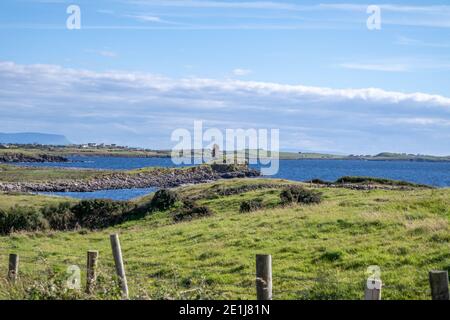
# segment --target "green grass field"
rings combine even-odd
[[[123,173],[133,175],[143,173],[147,174],[152,173],[158,174],[159,173],[169,173],[174,170],[173,168],[155,167],[147,167],[138,169],[115,171],[105,170],[83,169],[68,168],[24,167],[16,166],[14,165],[0,164],[0,182],[12,182],[10,183],[19,182],[48,182],[58,180],[81,180],[86,179],[86,180],[104,177],[116,173]],[[177,170],[189,170],[193,167],[182,167]]]
[[[21,206],[36,207],[40,208],[50,204],[56,204],[65,201],[75,202],[76,200],[68,198],[57,197],[51,196],[45,196],[34,194],[10,193],[0,193],[0,209],[7,209],[14,206]]]
[[[113,274],[113,262],[108,235],[116,232],[120,234],[124,259],[132,298],[243,299],[255,299],[254,276],[256,253],[272,254],[273,263],[273,285],[274,299],[362,299],[367,267],[377,264],[381,269],[381,277],[384,284],[383,299],[429,299],[428,271],[435,269],[450,269],[450,189],[402,191],[363,191],[323,188],[324,201],[318,205],[294,205],[287,207],[276,207],[250,213],[239,213],[239,205],[244,200],[260,198],[269,206],[277,204],[281,188],[273,184],[285,185],[293,182],[256,179],[243,179],[179,188],[178,192],[183,195],[197,197],[199,204],[208,205],[214,212],[214,216],[175,224],[167,212],[158,212],[144,218],[100,231],[55,232],[14,234],[0,239],[0,275],[6,275],[8,254],[14,252],[21,256],[21,281],[14,290],[0,277],[0,298],[31,298],[20,289],[33,281],[45,281],[49,269],[64,273],[69,265],[79,265],[84,278],[86,250],[93,249],[100,251],[100,271],[108,276]],[[48,198],[20,195],[1,195],[0,206],[10,203],[42,205]],[[266,188],[220,197],[217,191],[252,184],[271,184]],[[149,197],[134,200],[138,203],[146,201]],[[100,292],[94,298],[103,298]]]
[[[101,175],[108,174],[108,171],[82,170],[74,169],[43,168],[22,167],[11,165],[0,165],[0,182],[37,182],[57,180],[86,179],[96,177]]]
[[[32,156],[42,154],[64,156],[105,156],[128,157],[166,157],[170,156],[170,151],[160,150],[150,151],[115,148],[80,148],[69,146],[64,147],[50,146],[37,146],[33,147],[27,146],[19,146],[17,147],[12,147],[9,149],[0,149],[0,154],[15,153],[20,153]]]

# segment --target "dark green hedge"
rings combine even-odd
[[[287,188],[286,188],[281,192],[280,197],[282,204],[299,203],[304,204],[319,204],[322,200],[322,196],[320,192],[313,190],[306,189],[300,186],[292,186]]]

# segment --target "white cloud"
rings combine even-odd
[[[157,17],[158,16],[140,15],[127,15],[127,17],[130,17],[141,21],[148,22],[162,22],[161,18]]]
[[[175,0],[165,1],[153,0],[149,1],[143,0],[127,0],[126,2],[135,4],[156,6],[177,7],[204,8],[211,8],[234,9],[252,9],[275,10],[296,10],[300,7],[292,3],[282,2],[260,1],[214,1],[204,0],[200,1],[192,0]]]
[[[115,52],[110,50],[94,50],[88,49],[84,51],[88,53],[92,53],[103,57],[111,58],[115,58],[119,55]]]
[[[162,26],[110,25],[82,25],[86,29],[101,29],[146,30],[160,29],[179,30],[283,30],[343,28],[354,26],[358,27],[365,22],[367,15],[366,10],[371,3],[364,4],[344,3],[318,4],[307,4],[303,5],[298,3],[285,1],[247,1],[181,0],[120,0],[137,13],[125,15],[117,14],[110,10],[104,9],[97,10],[98,13],[107,14],[119,17],[127,17],[146,22],[158,23]],[[437,28],[450,28],[450,5],[414,5],[380,4],[382,15],[382,24],[400,26],[411,26]],[[230,14],[236,18],[244,18],[250,11],[254,16],[273,21],[269,23],[235,23],[237,22],[219,24],[211,23],[210,18],[206,21],[199,18],[198,13],[210,13],[215,10],[217,17],[228,18]],[[33,28],[48,29],[64,28],[57,25],[33,24],[8,24],[0,26],[0,28],[8,28],[29,29]],[[179,21],[164,20],[160,16],[147,13],[145,9],[150,7],[158,9],[161,14],[181,18],[195,18],[195,23],[183,23]],[[304,13],[314,13],[313,19],[303,17]],[[303,23],[292,23],[292,21],[301,19]],[[291,17],[284,17],[279,14],[288,13]],[[261,16],[258,12],[264,12],[267,14]],[[185,11],[180,15],[181,10]]]
[[[97,52],[100,56],[113,58],[118,56],[117,53],[116,53],[112,51],[105,50],[101,50]]]
[[[359,89],[335,89],[323,87],[315,87],[299,85],[291,85],[267,82],[232,80],[222,80],[202,78],[189,78],[173,79],[145,73],[112,71],[100,72],[85,70],[65,68],[55,65],[36,64],[32,65],[22,65],[11,62],[0,62],[0,70],[3,77],[10,77],[16,80],[30,81],[37,76],[35,84],[39,87],[43,80],[47,82],[55,82],[74,87],[84,82],[98,85],[107,83],[121,89],[129,88],[155,90],[161,93],[173,91],[184,92],[189,95],[193,95],[197,92],[207,93],[211,94],[237,92],[235,93],[246,92],[248,96],[262,94],[266,96],[289,95],[285,98],[293,98],[313,96],[331,99],[356,99],[392,102],[398,103],[402,101],[417,102],[425,102],[450,108],[450,98],[442,96],[423,93],[404,93],[373,88]],[[143,90],[141,98],[148,96]],[[194,94],[185,91],[194,90]]]
[[[435,70],[442,71],[450,69],[450,62],[443,60],[441,61],[437,59],[416,59],[406,58],[389,59],[374,61],[365,61],[361,62],[357,61],[340,63],[337,67],[348,69],[366,71],[391,72],[414,72],[428,70]]]
[[[407,93],[383,90],[377,88],[343,89],[228,79],[181,78],[176,79],[144,73],[115,71],[96,72],[87,70],[71,69],[53,65],[23,65],[10,62],[0,62],[0,126],[3,131],[27,131],[62,132],[75,142],[96,139],[132,145],[139,145],[155,147],[170,147],[170,131],[179,127],[191,128],[193,120],[204,120],[207,125],[222,128],[280,128],[282,140],[291,146],[326,149],[355,153],[370,153],[389,149],[393,146],[399,146],[399,151],[431,153],[449,153],[440,137],[450,134],[450,97],[423,93]]]
[[[238,76],[246,76],[251,74],[252,72],[252,70],[248,69],[237,68],[233,70],[233,75]]]
[[[365,63],[341,63],[340,67],[348,69],[360,70],[371,71],[375,71],[396,72],[405,72],[410,70],[410,66],[403,64],[385,64]]]
[[[411,5],[405,5],[385,4],[380,5],[380,6],[382,10],[390,11],[394,12],[411,13],[411,12],[416,13],[441,14],[450,14],[450,6],[446,5],[417,5],[419,6]]]
[[[450,126],[450,120],[446,120],[437,118],[429,118],[425,117],[419,118],[415,118],[411,117],[413,118],[404,118],[390,119],[386,120],[387,123],[394,124],[408,124],[424,126]]]
[[[145,14],[136,14],[132,15],[123,15],[123,17],[131,18],[142,22],[146,22],[163,24],[176,25],[183,25],[185,24],[174,22],[175,21],[170,21],[163,19],[162,19],[158,16],[151,15]]]
[[[331,11],[335,10],[346,11],[361,11],[366,12],[368,6],[374,3],[359,4],[349,3],[311,4],[313,5],[304,4],[304,5],[292,2],[274,1],[222,1],[200,0],[121,0],[129,4],[166,7],[199,8],[243,9],[276,10],[299,11]],[[446,5],[409,5],[387,4],[379,4],[379,7],[384,11],[390,12],[405,13],[444,14],[450,13],[450,6]]]
[[[409,46],[427,47],[440,48],[450,48],[450,44],[446,43],[442,43],[428,42],[422,40],[401,36],[399,36],[394,43],[398,45]]]
[[[378,4],[381,10],[388,12],[413,13],[438,14],[443,14],[450,13],[450,6],[446,5],[409,5],[387,4]],[[349,3],[335,3],[333,4],[322,4],[315,6],[311,7],[324,10],[332,10],[355,11],[362,11],[366,12],[368,6],[374,3],[359,4]]]

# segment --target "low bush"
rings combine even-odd
[[[316,184],[327,185],[331,184],[331,182],[325,181],[321,179],[313,179],[309,181],[306,181],[313,184]]]
[[[73,205],[66,203],[62,203],[58,205],[53,205],[47,206],[40,210],[35,208],[27,207],[14,207],[7,210],[0,210],[0,235],[6,235],[18,231],[38,231],[50,229],[57,230],[73,230],[81,227],[91,229],[96,229],[105,228],[118,223],[125,221],[127,216],[133,212],[133,210],[128,202],[123,202],[108,200],[85,200]]]
[[[214,213],[206,206],[199,206],[194,203],[189,201],[189,202],[184,203],[183,207],[173,213],[172,214],[173,219],[175,222],[188,221],[196,218],[200,218],[210,216]]]
[[[44,217],[48,222],[51,229],[60,230],[72,230],[78,227],[79,225],[76,218],[74,213],[71,211],[72,207],[72,204],[68,202],[64,202],[57,205],[51,205],[43,208],[42,212]]]
[[[256,211],[261,209],[264,207],[262,201],[262,199],[255,199],[251,200],[247,200],[242,202],[240,206],[240,212],[242,213],[246,213]]]
[[[291,186],[286,188],[281,192],[280,197],[282,204],[299,203],[304,204],[317,204],[322,201],[322,197],[321,193],[313,190],[309,190],[304,188],[300,186]]]
[[[320,259],[326,261],[330,262],[334,262],[340,260],[343,255],[344,254],[340,251],[325,251],[320,257]]]
[[[61,203],[57,205],[50,205],[40,209],[28,207],[15,207],[5,210],[0,210],[0,235],[7,235],[13,232],[20,231],[39,231],[48,229],[65,231],[86,228],[92,230],[106,228],[130,220],[136,220],[142,218],[150,212],[160,210],[166,210],[174,207],[178,200],[178,195],[172,191],[168,190],[159,190],[154,196],[150,202],[144,205],[139,206],[133,205],[129,202],[98,199],[83,200],[73,205],[68,202]],[[211,215],[212,213],[207,206],[198,206],[194,203],[185,202],[179,212],[173,216],[175,221],[178,221]]]
[[[289,188],[282,190],[282,192],[280,194],[281,203],[284,204],[289,204],[294,202],[294,197],[290,189],[291,188]]]
[[[130,210],[130,206],[127,202],[123,202],[100,199],[96,199],[94,200],[84,200],[73,206],[71,209],[75,217],[77,223],[82,227],[93,229],[105,228],[121,222]]]
[[[34,208],[22,207],[17,206],[7,210],[0,210],[0,235],[7,235],[13,232],[18,231],[35,231],[48,229],[49,227],[48,221],[46,220],[41,212]]]
[[[338,184],[343,184],[347,183],[362,184],[376,184],[394,186],[416,187],[425,188],[433,188],[429,186],[422,184],[418,184],[405,181],[380,178],[373,177],[355,176],[345,176],[338,179],[333,183]]]
[[[177,202],[179,198],[177,194],[175,192],[165,189],[161,189],[163,190],[158,190],[153,197],[150,203],[150,207],[154,210],[167,210],[174,206],[176,202]]]

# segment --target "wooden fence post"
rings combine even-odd
[[[429,274],[429,280],[431,288],[432,300],[449,300],[449,288],[448,271],[430,271]]]
[[[122,255],[120,243],[118,234],[112,234],[111,236],[110,234],[110,239],[112,250],[113,255],[115,263],[116,271],[117,275],[119,279],[123,299],[128,299],[129,295],[127,281],[124,267]]]
[[[9,257],[8,279],[11,283],[15,283],[18,277],[19,267],[19,256],[16,254],[10,254]]]
[[[87,253],[87,269],[86,288],[86,292],[87,294],[91,294],[94,292],[97,276],[96,272],[97,270],[98,255],[98,251],[89,250]]]
[[[272,300],[272,260],[271,255],[256,255],[256,284],[257,300]]]
[[[382,282],[380,279],[368,279],[366,283],[365,290],[365,300],[381,300]]]

